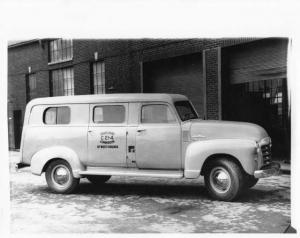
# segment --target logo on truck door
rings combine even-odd
[[[105,149],[106,148],[118,148],[118,145],[110,145],[114,143],[115,143],[114,134],[116,133],[107,131],[106,132],[102,132],[100,135],[100,145],[97,146],[97,148]]]
[[[111,144],[115,142],[114,137],[114,132],[102,132],[100,135],[100,143],[105,144]]]

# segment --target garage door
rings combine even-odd
[[[228,64],[229,68],[230,83],[235,84],[253,81],[275,79],[282,78],[286,78],[287,49],[287,40],[275,39],[273,40],[264,40],[251,43],[247,44],[239,45],[238,47],[232,48]]]
[[[143,68],[143,84],[144,86],[143,91],[146,93],[174,93],[186,95],[191,100],[200,116],[203,116],[203,81],[202,58],[202,54],[193,54],[189,55],[183,56],[154,61],[144,63]]]
[[[289,116],[287,86],[287,45],[288,41],[284,39],[266,39],[229,48],[222,51],[222,81],[223,85],[222,98],[223,104],[222,108],[223,115],[223,119],[228,120],[243,121],[252,122],[263,126],[274,139],[274,151],[280,148],[284,149],[282,145],[288,150],[289,144],[289,129]]]

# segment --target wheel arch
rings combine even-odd
[[[63,160],[67,162],[68,162],[68,161],[62,158],[60,158],[56,157],[58,158],[53,158],[48,160],[45,164],[42,169],[42,172],[46,172],[47,167],[48,169],[49,164],[53,162],[54,161],[59,160]]]
[[[31,160],[31,171],[33,174],[40,175],[42,174],[50,163],[56,160],[61,159],[67,161],[72,169],[73,175],[76,179],[81,177],[79,173],[79,171],[80,171],[84,170],[84,166],[83,166],[74,150],[64,146],[55,146],[53,147],[45,148],[39,151],[35,154],[34,155]]]
[[[234,156],[230,154],[222,153],[216,153],[218,154],[213,154],[207,157],[204,162],[200,171],[200,175],[202,175],[203,176],[205,172],[208,168],[210,164],[219,159],[226,158],[226,159],[235,163],[244,171],[243,167],[240,161]]]

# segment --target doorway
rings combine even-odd
[[[20,147],[21,140],[22,126],[22,111],[20,110],[14,110],[13,112],[14,128],[14,139],[15,149],[19,149]]]

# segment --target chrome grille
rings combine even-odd
[[[262,145],[261,148],[263,159],[263,165],[267,165],[267,164],[271,163],[271,148],[270,144],[266,144],[268,145]]]

